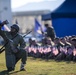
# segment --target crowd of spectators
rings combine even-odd
[[[59,37],[54,38],[53,42],[52,39],[50,37],[46,37],[42,39],[41,43],[39,43],[35,40],[37,39],[33,39],[29,38],[29,45],[24,49],[26,49],[28,53],[28,57],[29,56],[36,58],[40,58],[48,60],[51,59],[55,59],[57,61],[63,61],[61,60],[70,61],[76,61],[76,36],[74,35],[72,36],[67,36],[59,38]]]

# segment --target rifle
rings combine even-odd
[[[0,49],[0,54],[5,51],[4,47],[10,42],[6,42]],[[27,34],[23,35],[23,38],[29,34],[30,32],[31,34],[32,30],[27,33]],[[11,39],[13,40],[17,35],[16,35]],[[9,39],[7,39],[11,42],[10,44],[13,42]]]

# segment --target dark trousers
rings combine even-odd
[[[16,60],[16,62],[15,65],[21,58],[21,62],[24,64],[26,64],[27,58],[27,52],[24,50],[20,50],[19,52],[15,54]]]
[[[15,54],[13,53],[12,53],[8,55],[6,53],[6,65],[7,69],[11,68],[15,68],[16,63],[21,59],[21,62],[24,64],[26,64],[27,56],[27,52],[24,50],[20,50],[19,52]]]

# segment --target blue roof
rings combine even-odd
[[[58,8],[51,12],[47,14],[42,15],[42,20],[51,20],[53,18],[60,18],[65,17],[70,18],[68,17],[72,18],[76,18],[76,0],[67,0],[63,2]]]
[[[76,17],[76,0],[66,0],[61,6],[54,11],[53,11],[51,15],[52,17],[52,18],[65,17],[74,17],[72,18]]]

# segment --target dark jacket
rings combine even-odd
[[[55,37],[55,32],[53,28],[51,27],[47,27],[46,32],[46,36],[51,38],[52,40],[53,42]]]
[[[2,31],[0,27],[0,34],[4,40],[5,43],[8,42],[7,36],[10,40],[11,39],[15,36],[17,36],[13,39],[13,43],[16,48],[19,47],[17,48],[21,49],[25,47],[25,42],[23,38],[20,34],[17,33],[16,35],[12,36],[10,32],[6,31]],[[8,43],[5,47],[5,53],[7,54],[11,54],[11,52],[10,43]]]

